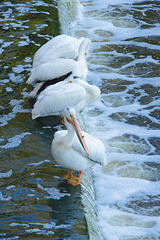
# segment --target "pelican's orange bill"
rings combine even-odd
[[[89,154],[88,147],[83,135],[82,134],[81,130],[78,123],[76,119],[74,119],[73,118],[72,123],[76,132],[78,138],[81,144],[88,156],[89,156]]]

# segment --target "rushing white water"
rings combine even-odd
[[[160,158],[159,141],[160,133],[159,108],[159,64],[159,55],[160,49],[158,42],[160,27],[158,20],[159,1],[150,1],[134,0],[130,1],[122,0],[80,0],[80,6],[78,1],[59,1],[67,4],[71,17],[76,5],[77,18],[70,18],[70,33],[77,37],[82,36],[89,37],[92,42],[90,53],[87,59],[89,70],[87,81],[100,87],[102,93],[100,99],[93,104],[83,110],[82,115],[87,131],[91,133],[103,141],[108,151],[108,165],[103,168],[96,166],[92,169],[94,178],[94,186],[96,197],[91,199],[94,203],[94,207],[97,212],[98,225],[102,231],[104,239],[111,240],[121,240],[160,239],[160,219],[159,215],[160,211],[159,206],[160,201],[159,197],[160,181],[159,162]],[[63,27],[62,32],[68,33],[67,22],[63,23]]]

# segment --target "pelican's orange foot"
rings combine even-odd
[[[67,182],[73,186],[75,186],[81,183],[80,182],[78,179],[77,181],[73,180],[68,180]]]
[[[70,179],[71,180],[77,181],[78,179],[78,177],[74,175],[72,175]]]
[[[69,179],[70,178],[69,174],[65,174],[67,175],[63,175],[64,180],[65,179]]]
[[[68,183],[74,186],[78,185],[79,183],[80,185],[81,180],[81,176],[83,172],[83,170],[82,170],[80,171],[79,172],[79,177],[75,180],[77,181],[73,180],[72,179],[71,177],[68,181]],[[72,176],[73,176],[73,175],[72,174]],[[74,175],[74,177],[75,177],[75,176]]]
[[[71,176],[68,174],[67,174],[63,176],[64,179],[68,179],[72,181],[77,181],[78,179],[78,177],[72,174]]]
[[[73,175],[73,171],[74,170],[70,169],[69,174],[65,175],[64,176],[65,179],[68,179],[72,181],[78,181],[78,177],[77,177]]]

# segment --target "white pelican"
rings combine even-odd
[[[81,132],[80,128],[76,119],[76,111],[72,108],[66,108],[64,111],[62,116],[67,130],[58,131],[54,134],[54,138],[52,142],[51,150],[54,160],[59,164],[66,168],[70,169],[69,175],[64,176],[69,179],[68,182],[73,185],[78,185],[81,180],[81,176],[84,170],[92,166],[96,163],[98,163],[102,165],[106,165],[106,150],[103,143],[98,139],[92,136],[85,132]],[[73,170],[79,171],[79,177],[77,178],[72,175]]]
[[[65,80],[62,82],[57,83],[53,85],[51,85],[44,89],[38,96],[36,102],[32,111],[32,118],[35,119],[39,117],[54,115],[61,115],[62,111],[67,107],[74,107],[76,111],[80,111],[80,110],[94,101],[99,97],[100,93],[100,89],[96,86],[88,84],[87,82],[77,77],[76,78],[72,77],[70,81]]]
[[[46,43],[38,49],[34,56],[33,61],[33,68],[38,66],[44,63],[51,62],[53,62],[55,59],[56,58],[73,59],[74,60],[78,57],[79,53],[79,48],[82,42],[83,41],[88,38],[84,38],[83,37],[79,39],[76,38],[68,35],[61,34],[53,38]],[[88,43],[89,43],[86,48],[86,54],[88,53],[90,44],[90,40],[88,39]]]
[[[35,64],[33,65],[37,67],[33,67],[31,71],[31,76],[28,78],[27,83],[31,84],[35,84],[37,80],[39,82],[44,82],[44,81],[53,79],[58,78],[70,72],[72,72],[74,76],[75,75],[80,77],[85,80],[88,70],[86,61],[84,57],[89,48],[91,41],[87,38],[86,38],[82,40],[80,45],[78,49],[78,54],[79,55],[75,54],[76,57],[74,59],[70,58],[59,57],[62,55],[60,50],[59,56],[60,55],[58,58],[58,47],[57,50],[56,48],[57,54],[54,54],[55,58],[48,56],[48,51],[44,52],[43,54],[42,63],[40,64]],[[42,54],[43,53],[39,54],[42,55]]]

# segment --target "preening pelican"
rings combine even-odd
[[[81,42],[79,47],[78,50],[78,54],[73,54],[75,58],[67,57],[60,57],[64,55],[65,55],[66,51],[64,49],[66,45],[62,46],[61,45],[61,50],[57,47],[56,50],[57,54],[53,54],[52,58],[50,53],[51,51],[42,51],[42,53],[38,54],[38,53],[35,55],[34,64],[32,65],[36,66],[32,68],[31,72],[31,76],[28,78],[27,83],[31,84],[35,84],[37,81],[40,82],[44,82],[44,81],[53,79],[58,78],[70,72],[72,72],[74,76],[75,75],[80,77],[85,80],[87,75],[88,70],[86,61],[84,57],[89,48],[91,42],[88,38],[84,38]],[[37,55],[43,56],[41,61],[35,60],[38,58]],[[64,53],[62,55],[63,49]],[[43,46],[42,45],[42,50],[43,50]],[[38,64],[35,63],[38,62]],[[66,44],[69,45],[71,44]]]
[[[61,114],[66,107],[74,107],[76,111],[80,111],[80,110],[94,101],[98,98],[100,94],[100,90],[97,86],[91,85],[85,81],[80,79],[79,77],[73,78],[75,77],[71,77],[69,81],[63,80],[65,81],[61,82],[51,85],[46,88],[39,94],[33,109],[32,112],[32,118],[35,119],[39,117],[54,115],[61,115]]]
[[[38,49],[34,56],[33,61],[33,68],[38,66],[44,63],[51,62],[53,62],[55,59],[56,58],[73,59],[74,60],[78,57],[79,53],[79,49],[82,42],[83,41],[88,38],[84,38],[83,37],[79,39],[76,38],[68,35],[61,34],[53,38],[46,43]],[[88,53],[90,45],[90,40],[88,39],[88,44],[86,47],[86,54]]]
[[[54,138],[52,142],[51,150],[54,160],[59,164],[66,168],[70,169],[69,176],[67,174],[68,182],[73,185],[77,185],[80,183],[82,174],[85,169],[90,167],[96,163],[98,163],[102,165],[106,165],[106,150],[103,143],[98,139],[92,136],[85,132],[81,132],[81,131],[76,118],[76,111],[72,108],[66,108],[62,114],[65,126],[66,126],[67,130],[63,130],[55,132]],[[72,174],[73,170],[79,171],[79,177],[77,178]]]

